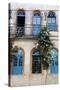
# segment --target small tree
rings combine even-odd
[[[48,27],[44,27],[40,32],[38,36],[38,44],[37,48],[41,50],[41,54],[40,58],[41,56],[41,61],[44,67],[47,69],[49,65],[50,61],[50,56],[51,56],[49,52],[51,48],[52,45],[53,47],[53,45],[50,39],[50,34],[48,29],[46,28]]]

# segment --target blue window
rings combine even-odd
[[[33,36],[37,36],[41,29],[41,19],[40,12],[35,12],[33,15],[32,24],[33,28],[32,29],[32,34]]]
[[[23,51],[20,49],[13,55],[12,60],[12,73],[13,75],[17,75],[22,74],[23,70]]]
[[[24,35],[24,31],[25,21],[25,14],[24,10],[19,10],[17,13],[17,36],[23,36]]]
[[[51,53],[51,62],[50,69],[51,73],[56,74],[58,73],[58,53],[56,49],[52,49],[50,53]]]
[[[52,11],[51,10],[48,14],[48,29],[51,30],[56,30],[57,26],[56,25],[56,16],[54,12]]]
[[[40,55],[40,51],[35,49],[32,51],[32,72],[33,74],[37,73],[41,73],[41,64]]]

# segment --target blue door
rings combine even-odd
[[[51,30],[56,30],[56,18],[48,18],[48,29]]]
[[[17,29],[16,35],[19,36],[23,36],[24,35],[24,31],[25,21],[25,11],[23,10],[21,10],[17,12],[17,16],[16,20],[17,18],[16,22],[17,21],[16,25]]]
[[[23,54],[22,50],[18,50],[13,57],[12,60],[13,64],[12,62],[12,73],[13,75],[17,75],[22,74],[23,68]]]
[[[51,62],[50,69],[51,73],[56,74],[58,73],[58,53],[56,49],[52,49],[51,52]]]
[[[56,30],[56,16],[54,12],[52,11],[51,10],[48,14],[48,29],[51,30]]]
[[[40,51],[36,49],[34,49],[32,53],[32,72],[33,74],[40,73],[41,73],[41,64],[40,55]]]
[[[41,20],[40,15],[39,13],[35,13],[33,16],[33,23],[32,21],[33,25],[32,34],[33,36],[37,36],[40,31],[41,27],[40,29],[41,25],[39,24],[41,24]]]

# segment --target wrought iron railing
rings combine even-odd
[[[31,31],[30,35],[26,35],[28,34],[24,33],[28,31],[28,33],[30,29],[32,31],[34,27],[34,26],[30,25],[25,25],[24,27],[20,26],[22,27],[18,27],[17,25],[10,24],[12,25],[9,25],[9,33],[11,38],[16,37],[26,37],[24,36],[29,37],[37,37],[37,35],[33,35]],[[36,26],[35,27],[35,31],[37,27],[38,27],[40,31],[43,27],[44,27],[46,26],[42,25],[39,27],[40,26]],[[55,30],[49,30],[52,31],[57,31],[58,29],[57,30],[58,26],[56,24]],[[27,31],[25,30],[28,29]]]

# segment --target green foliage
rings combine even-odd
[[[53,45],[50,39],[50,34],[48,29],[46,28],[48,27],[44,27],[40,32],[38,36],[38,47],[41,51],[41,55],[42,53],[41,58],[42,62],[44,62],[44,61],[49,64],[50,62],[50,57],[51,55],[49,53],[50,50]]]

